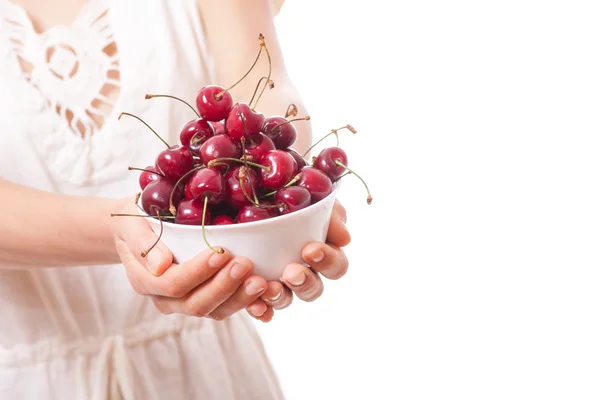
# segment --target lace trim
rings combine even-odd
[[[30,18],[22,8],[11,3],[13,12],[5,14],[4,20],[12,50],[20,67],[21,76],[39,92],[51,109],[53,109],[66,124],[71,132],[85,139],[99,131],[112,113],[120,92],[120,76],[117,46],[109,24],[107,7],[93,7],[101,4],[94,2],[87,2],[71,26],[55,26],[40,34],[37,33]]]

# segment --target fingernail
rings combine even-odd
[[[258,294],[265,290],[254,282],[250,281],[247,285],[245,289],[246,294],[249,296],[253,296]]]
[[[208,261],[208,263],[209,267],[214,268],[219,268],[226,264],[227,260],[228,262],[231,257],[228,253],[219,253],[213,252]]]
[[[230,274],[231,278],[236,279],[240,279],[244,277],[247,273],[249,269],[249,267],[245,265],[236,263],[232,268],[231,267]]]
[[[157,275],[158,269],[160,266],[164,258],[161,252],[156,249],[153,249],[153,250],[149,252],[147,262],[148,262],[148,266],[150,270],[153,275]]]
[[[249,311],[253,314],[253,315],[257,317],[261,317],[266,312],[267,308],[265,306],[265,308],[258,311],[255,311],[256,307],[255,307]]]
[[[317,263],[322,262],[325,256],[324,252],[321,250],[317,250],[313,252],[312,252],[309,257],[311,260],[312,261]]]
[[[267,299],[271,302],[275,302],[280,299],[283,293],[283,290],[280,290],[278,294],[273,297],[269,299]]]
[[[300,274],[288,280],[288,282],[295,286],[299,286],[303,284],[306,280],[306,276],[304,273],[300,273]]]

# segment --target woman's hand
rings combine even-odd
[[[294,292],[301,300],[309,302],[316,300],[323,293],[323,283],[320,276],[333,280],[341,278],[346,272],[348,268],[348,261],[341,247],[348,245],[351,239],[345,224],[346,220],[346,211],[340,203],[336,200],[332,214],[327,235],[326,243],[314,242],[307,245],[302,251],[303,260],[308,264],[310,268],[300,264],[291,264],[286,267],[281,278],[282,282],[274,281],[268,283],[268,289],[261,297],[269,307],[263,316],[254,317],[265,322],[273,317],[273,309],[283,309],[291,304]]]
[[[157,237],[145,219],[132,217],[114,217],[112,228],[114,235],[116,248],[129,280],[134,290],[139,294],[150,297],[159,311],[165,314],[178,313],[200,317],[207,317],[217,320],[222,320],[241,310],[246,309],[253,315],[263,316],[267,311],[267,305],[258,297],[269,288],[265,278],[252,274],[253,266],[251,261],[242,257],[233,257],[227,250],[221,255],[209,249],[200,253],[192,259],[180,264],[175,264],[171,253],[161,241],[152,249],[146,257],[141,257],[142,251],[146,250],[155,242]],[[137,208],[131,201],[122,213],[136,214]]]

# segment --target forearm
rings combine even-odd
[[[69,196],[41,191],[0,180],[0,207],[4,213],[2,227],[0,231],[0,267],[42,267],[105,264],[119,261],[113,242],[110,225],[110,214],[118,211],[125,205],[125,200],[115,200],[87,197]]]

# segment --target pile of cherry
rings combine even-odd
[[[262,113],[255,111],[256,103],[235,102],[229,91],[221,86],[209,85],[199,90],[196,100],[196,109],[186,103],[198,116],[186,124],[180,132],[180,144],[170,145],[140,118],[128,113],[121,113],[141,120],[167,147],[156,156],[155,165],[142,169],[129,167],[133,170],[140,170],[141,207],[147,215],[166,222],[193,225],[221,225],[252,222],[298,211],[324,199],[332,192],[334,183],[345,175],[354,173],[348,166],[348,159],[344,150],[337,146],[323,149],[310,163],[292,147],[297,138],[297,131],[292,122],[308,120],[309,117],[291,119],[298,111],[292,104],[284,116],[265,117]],[[357,133],[351,125],[330,131],[326,137],[344,129]],[[147,95],[146,98],[167,97],[184,101],[169,95]],[[262,35],[260,36],[261,49],[265,47]],[[273,88],[273,83],[267,78],[266,83]],[[366,202],[371,203],[370,192]]]

